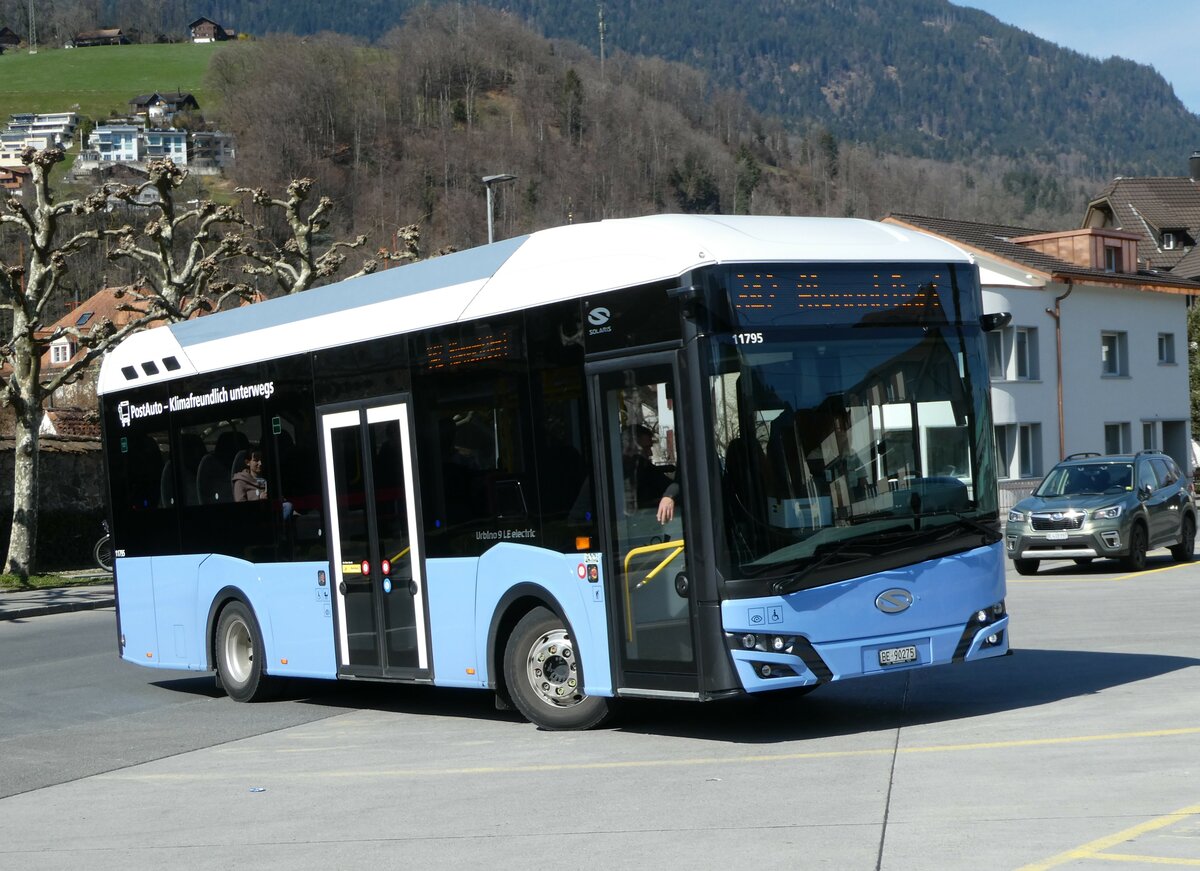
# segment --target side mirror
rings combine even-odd
[[[1143,484],[1139,494],[1143,500],[1150,498],[1155,490],[1151,484]]]
[[[989,332],[1003,328],[1011,322],[1013,315],[1009,312],[996,312],[981,315],[980,320],[981,327],[984,332]]]

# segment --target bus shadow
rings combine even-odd
[[[1200,664],[1200,659],[1165,655],[1022,649],[1008,657],[957,666],[898,673],[827,685],[806,696],[764,695],[721,703],[690,705],[683,703],[645,702],[624,704],[620,721],[613,726],[622,731],[754,744],[763,744],[842,735],[950,721],[1037,706],[1086,695],[1159,676]]]
[[[614,731],[750,744],[768,744],[829,737],[943,722],[1044,705],[1150,679],[1200,664],[1200,659],[1165,655],[1031,649],[1020,649],[1011,656],[958,666],[901,672],[826,685],[808,695],[769,693],[704,704],[677,701],[621,700],[606,728]],[[492,692],[400,684],[291,679],[284,682],[277,701],[319,707],[325,712],[371,710],[401,714],[467,718],[480,721],[522,722],[518,712],[496,710]],[[156,686],[174,692],[215,698],[223,695],[210,676],[152,682]]]
[[[520,721],[521,717],[513,712],[496,710],[492,692],[391,683],[337,681],[289,678],[281,681],[278,692],[271,702],[300,704],[349,712],[356,710],[372,710],[406,714],[452,716],[483,720]],[[153,686],[175,693],[212,698],[223,698],[225,693],[217,688],[213,675],[198,677],[152,681]]]

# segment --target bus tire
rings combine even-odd
[[[218,620],[214,642],[214,656],[219,683],[230,698],[240,702],[256,702],[268,699],[274,694],[275,682],[264,672],[265,653],[258,624],[250,608],[240,601],[232,601],[224,607]]]
[[[526,613],[513,629],[505,647],[504,670],[506,684],[513,703],[525,718],[541,728],[549,730],[585,730],[600,724],[609,714],[608,699],[584,695],[581,667],[571,638],[562,621],[550,610],[539,606]]]

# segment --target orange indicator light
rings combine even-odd
[[[587,551],[591,549],[590,537],[586,536],[580,536],[575,539],[576,550]]]
[[[477,671],[473,668],[467,668],[465,672],[469,675],[475,675]]]
[[[288,659],[286,658],[282,658],[279,662],[283,665],[287,665],[288,663]]]

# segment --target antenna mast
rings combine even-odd
[[[602,81],[605,81],[605,37],[607,28],[604,20],[602,4],[598,4],[598,26],[600,53],[600,64]]]
[[[37,45],[34,0],[29,0],[29,43],[29,54],[37,54]]]

